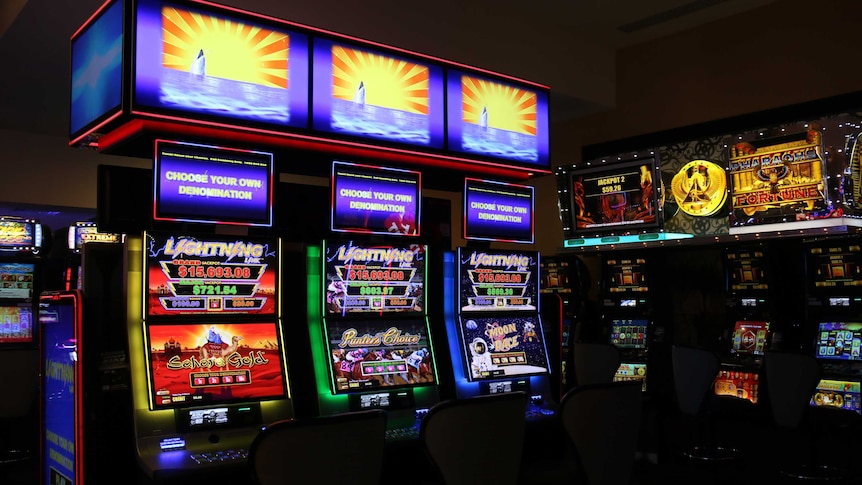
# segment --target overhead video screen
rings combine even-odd
[[[657,192],[653,179],[655,167],[653,159],[616,163],[598,167],[573,170],[569,173],[569,203],[573,235],[587,236],[603,232],[622,232],[637,231],[657,227],[659,222],[656,200]]]
[[[541,167],[549,167],[549,134],[548,91],[537,87],[495,79],[450,69],[447,73],[447,121],[448,149],[468,155],[487,157]]]
[[[421,193],[421,172],[387,168],[343,162],[333,162],[331,177],[332,198],[331,207],[331,230],[338,232],[351,232],[369,234],[416,236],[420,235]]]
[[[155,208],[154,220],[163,220],[257,226],[268,226],[272,225],[273,157],[272,153],[160,140],[156,140],[155,146],[156,156],[154,167]]]
[[[228,11],[194,7],[155,0],[138,0],[136,12],[134,58],[134,107],[163,113],[243,126],[308,128],[309,78],[308,37],[285,29],[277,23],[271,23]]]
[[[333,134],[431,148],[444,148],[444,114],[443,69],[435,64],[387,51],[355,46],[320,37],[314,39],[313,68],[313,129]]]
[[[88,25],[83,28],[71,41],[71,87],[70,136],[74,137],[119,111],[122,102],[123,32],[123,1],[115,1],[103,11]]]
[[[467,178],[465,182],[464,195],[464,239],[496,241],[503,242],[534,243],[534,187]]]

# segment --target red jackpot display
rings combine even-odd
[[[162,234],[145,234],[146,262],[146,314],[150,317],[158,317],[184,315],[255,315],[259,316],[276,315],[276,302],[277,242],[269,239],[259,239],[189,236]]]
[[[193,323],[152,324],[147,326],[147,354],[151,407],[155,409],[208,405],[241,401],[285,398],[285,364],[281,350],[280,329],[276,323],[245,323],[221,324]]]
[[[407,313],[417,315],[424,315],[425,252],[419,247],[397,247],[347,242],[343,244],[327,245],[324,266],[326,277],[326,315]]]

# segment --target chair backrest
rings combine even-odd
[[[420,435],[428,456],[439,472],[445,484],[451,485],[458,484],[489,483],[501,485],[518,483],[525,437],[527,396],[523,391],[499,394],[478,396],[462,399],[442,401],[431,408],[420,424]]]
[[[38,350],[22,349],[10,349],[0,351],[0,380],[3,384],[4,389],[15,398],[0,400],[0,419],[19,419],[30,415],[37,417],[39,390],[40,359]]]
[[[289,483],[341,483],[379,485],[382,476],[385,443],[386,417],[384,410],[372,410],[309,418],[278,421],[264,428],[250,445],[248,459],[254,481],[259,485],[271,485]]]
[[[615,374],[619,367],[621,358],[619,348],[609,343],[597,343],[575,342],[571,348],[575,377],[575,381],[578,386],[583,385],[612,382]]]
[[[799,352],[772,350],[767,350],[764,356],[765,385],[774,422],[780,426],[794,428],[798,426],[810,405],[810,401],[820,380],[821,369],[819,363],[813,355]]]
[[[672,346],[672,363],[674,387],[678,407],[680,412],[691,416],[698,415],[702,410],[704,401],[713,389],[714,382],[720,368],[720,361],[716,353],[710,350],[683,346]]]
[[[640,381],[622,381],[579,386],[566,393],[560,403],[560,417],[564,430],[574,446],[577,466],[589,485],[614,485],[630,483],[633,472],[642,412],[643,395]]]

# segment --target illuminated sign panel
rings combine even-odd
[[[308,36],[222,10],[212,10],[153,0],[138,0],[136,13],[135,68],[133,73],[135,106],[164,112],[217,121],[273,127],[291,127],[306,128],[308,124]]]
[[[774,142],[762,141],[756,146],[745,141],[732,146],[729,168],[732,190],[731,196],[734,218],[738,222],[754,219],[786,218],[791,213],[796,220],[796,214],[810,213],[826,206],[824,191],[826,185],[821,132],[813,129],[805,133],[799,134],[796,141],[779,140]]]
[[[464,195],[464,238],[469,239],[511,242],[532,243],[534,238],[533,214],[534,210],[534,187],[473,179],[467,178],[465,182]]]
[[[331,227],[332,231],[411,236],[418,236],[420,231],[421,172],[377,167],[340,162],[333,162],[331,178],[332,195],[331,212]]]
[[[155,220],[172,220],[257,226],[270,226],[272,222],[272,199],[273,157],[272,153],[233,149],[212,146],[156,140],[155,179]]]
[[[443,70],[440,66],[386,52],[335,42],[325,38],[315,38],[313,60],[313,128],[320,131],[380,141],[414,145],[431,148],[443,148],[444,138]]]
[[[469,155],[488,157],[541,167],[549,167],[549,133],[548,94],[546,90],[450,69],[447,73],[447,132],[449,149]]]

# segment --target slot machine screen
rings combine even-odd
[[[818,384],[809,404],[813,406],[826,406],[839,408],[854,411],[862,415],[862,384],[858,381],[848,381],[842,380],[822,379]]]
[[[42,247],[42,226],[37,221],[29,219],[13,218],[0,217],[0,252],[7,251],[11,251],[15,252],[26,251],[36,252]]]
[[[647,263],[644,258],[636,257],[625,257],[621,258],[609,258],[604,261],[604,276],[605,292],[611,295],[624,300],[629,300],[649,292],[649,282],[647,274]],[[633,306],[630,302],[629,306]]]
[[[759,391],[759,374],[754,372],[731,370],[720,370],[713,383],[713,387],[715,395],[728,396],[749,400],[754,404],[758,403]]]
[[[647,364],[642,362],[623,362],[616,371],[612,381],[616,382],[637,380],[642,382],[642,391],[647,391],[647,382],[646,378],[647,374]]]
[[[425,315],[426,246],[409,246],[369,245],[352,241],[339,244],[330,240],[325,245],[324,272],[325,316],[373,314],[400,314]]]
[[[33,309],[32,304],[28,303],[15,304],[0,304],[0,344],[7,343],[32,343],[34,339],[33,328]]]
[[[255,238],[216,236],[189,236],[147,233],[145,237],[146,278],[147,299],[146,314],[149,318],[184,315],[244,315],[275,316],[277,308],[276,304],[279,258],[278,244],[276,240]]]
[[[421,172],[386,168],[335,161],[332,165],[331,182],[332,193],[331,212],[331,230],[337,232],[414,236],[420,236],[421,190]]]
[[[477,315],[468,317],[464,316],[460,319],[460,333],[468,379],[474,381],[493,380],[536,375],[546,375],[550,373],[549,359],[539,319],[534,315],[495,317]]]
[[[611,321],[611,343],[619,348],[640,349],[646,349],[648,324],[648,320],[644,319],[615,319]]]
[[[286,374],[280,326],[277,322],[259,323],[170,323],[146,325],[146,350],[150,405],[151,410],[220,405],[239,402],[281,399],[287,397]]]
[[[313,129],[343,136],[429,148],[442,149],[444,144],[444,93],[442,67],[416,57],[408,56],[380,49],[362,48],[316,36],[313,43]]]
[[[766,347],[769,329],[769,322],[761,321],[737,321],[734,326],[730,352],[736,354],[742,354],[763,355]]]
[[[506,160],[524,165],[548,167],[550,162],[549,143],[549,94],[546,88],[482,76],[450,69],[447,73],[446,93],[448,149],[466,154]]]
[[[35,269],[35,264],[28,263],[0,262],[0,302],[12,300],[18,300],[29,299],[33,297]]]
[[[134,109],[188,117],[213,123],[225,123],[269,129],[308,128],[309,94],[309,41],[307,36],[284,28],[284,24],[233,10],[208,8],[201,2],[194,6],[158,0],[140,0],[136,2],[133,53],[134,65],[132,82]]]
[[[762,292],[769,289],[766,262],[767,261],[764,250],[745,250],[727,253],[726,258],[729,283],[729,289],[733,292]]]
[[[484,251],[459,248],[458,253],[460,267],[459,272],[460,276],[459,283],[460,306],[461,312],[495,312],[536,311],[538,307],[539,257],[538,252],[524,251],[500,250]]]
[[[533,222],[534,206],[534,187],[466,178],[465,182],[463,208],[464,238],[468,240],[479,240],[520,243],[534,243],[534,226]]]
[[[860,353],[862,346],[862,322],[821,322],[818,327],[818,331],[815,343],[815,356],[820,359],[835,360],[862,360]]]
[[[330,359],[331,391],[335,394],[389,390],[430,386],[436,383],[435,363],[425,318],[381,318],[372,319],[327,319],[325,323]]]
[[[245,226],[272,226],[273,172],[273,153],[162,140],[155,140],[154,185],[154,220],[229,224]]]
[[[836,297],[836,292],[851,292],[856,294],[862,286],[862,244],[854,243],[836,245],[809,247],[806,261],[810,292],[817,294],[829,294]]]

